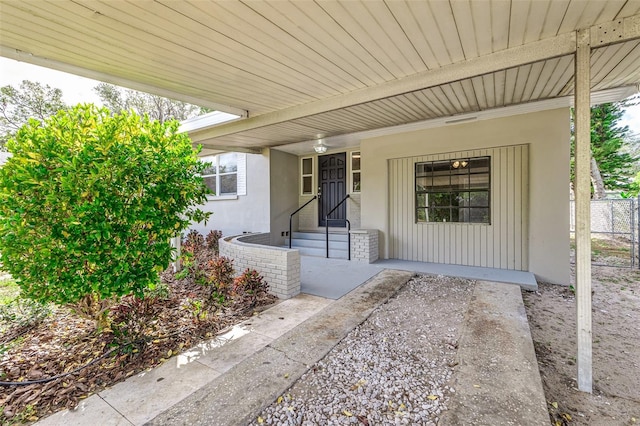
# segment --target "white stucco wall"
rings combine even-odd
[[[246,154],[246,172],[247,186],[246,195],[242,195],[228,199],[212,199],[200,208],[206,211],[214,212],[206,223],[193,224],[191,228],[196,230],[206,235],[209,231],[214,229],[221,230],[224,236],[236,235],[249,232],[253,233],[270,231],[270,181],[269,177],[270,163],[270,152],[267,148],[260,154]]]
[[[529,144],[529,270],[541,280],[555,283],[569,284],[569,241],[568,236],[569,220],[568,182],[569,174],[569,109],[558,109],[489,120],[447,126],[361,140],[362,166],[361,227],[380,230],[380,256],[388,259],[389,206],[388,163],[389,159],[512,145]]]
[[[286,237],[281,234],[289,231],[289,217],[292,212],[296,210],[298,206],[299,177],[298,168],[298,156],[280,151],[275,150],[271,150],[270,157],[270,185],[271,197],[270,201],[271,245],[284,245]]]

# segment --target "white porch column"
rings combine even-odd
[[[576,251],[576,295],[577,317],[577,339],[578,351],[577,355],[578,383],[579,390],[592,393],[592,345],[591,250],[590,203],[591,194],[590,183],[590,161],[591,157],[590,146],[590,30],[580,30],[577,36],[577,46],[575,58],[575,186],[575,205],[576,225],[575,229]]]

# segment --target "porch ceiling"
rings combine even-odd
[[[61,0],[3,0],[0,4],[0,55],[236,113],[244,113],[250,118],[192,133],[193,139],[212,147],[265,147],[296,142],[569,95],[573,90],[573,56],[576,29],[592,28],[592,89],[600,90],[640,83],[640,1],[605,0],[377,1],[205,1],[137,0],[133,1]]]

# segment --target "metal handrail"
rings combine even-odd
[[[317,196],[312,196],[314,197],[300,207],[290,215],[289,222],[289,249],[293,248],[292,247],[292,220],[293,216],[317,198]]]
[[[325,224],[326,246],[326,258],[329,258],[329,221],[336,220],[344,220],[342,219],[329,219],[330,214],[331,214],[351,196],[348,193],[333,209],[326,214],[325,219]],[[350,261],[350,222],[348,219],[344,219],[348,225],[348,257]]]
[[[348,260],[351,260],[350,243],[350,233],[351,225],[349,220],[348,219],[344,219],[346,221],[347,225],[348,248]],[[328,230],[328,226],[327,228],[327,232],[326,236],[327,240],[326,239],[327,252],[326,257],[329,258],[329,249]],[[330,221],[343,220],[343,219],[326,219],[327,223]]]

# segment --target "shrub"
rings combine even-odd
[[[104,317],[102,302],[117,296],[132,294],[141,297],[146,287],[158,281],[158,273],[168,266],[171,256],[170,238],[188,227],[191,222],[205,220],[208,215],[195,207],[206,201],[207,190],[200,175],[204,167],[198,160],[188,137],[178,133],[177,121],[161,123],[127,112],[111,116],[108,110],[86,105],[63,111],[41,123],[31,119],[6,146],[13,155],[0,170],[0,250],[4,266],[17,281],[26,296],[43,302],[50,301],[62,304],[73,304],[84,300],[83,307],[98,309],[86,314],[97,320]]]
[[[189,253],[195,254],[205,249],[205,240],[203,236],[199,232],[195,230],[190,230],[185,239],[183,246],[183,250]]]
[[[205,239],[205,242],[208,249],[213,251],[215,255],[219,255],[219,240],[222,236],[222,232],[218,230],[211,230],[207,235]]]
[[[161,309],[157,302],[164,297],[152,291],[143,297],[129,296],[123,297],[117,305],[113,306],[110,312],[112,318],[111,327],[115,340],[119,344],[133,342],[141,339],[145,336],[149,323],[149,319],[154,317]]]
[[[211,289],[211,298],[217,298],[221,296],[225,299],[230,295],[232,288],[234,271],[233,266],[233,261],[226,257],[215,257],[207,262],[207,268],[205,272],[206,276],[206,283]]]
[[[258,299],[267,295],[269,287],[262,276],[255,270],[251,269],[246,269],[241,275],[235,278],[233,285],[233,290],[236,296],[239,300],[244,302],[248,301],[251,307],[255,306]]]

